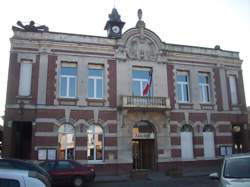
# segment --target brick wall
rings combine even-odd
[[[216,96],[216,100],[217,104],[216,102],[218,109],[218,111],[222,111],[223,109],[222,99],[221,86],[220,79],[219,68],[214,68],[213,70],[214,74],[215,86]]]
[[[174,90],[175,89],[174,82],[174,77],[173,70],[174,66],[169,64],[167,66],[167,70],[168,86],[168,96],[169,94],[171,108],[174,109],[175,107],[175,103],[176,103],[175,99]]]
[[[108,70],[108,77],[109,81],[108,84],[109,90],[108,89],[109,97],[108,99],[111,107],[116,107],[117,105],[117,100],[116,102],[117,96],[117,85],[116,87],[117,81],[117,74],[116,65],[116,61],[112,60],[108,60],[109,67]]]
[[[6,100],[6,104],[12,104],[16,103],[16,97],[18,94],[19,83],[20,69],[20,63],[17,63],[17,53],[12,53],[10,54],[9,67],[8,78],[7,91]]]
[[[48,68],[47,81],[46,98],[46,104],[49,105],[53,105],[54,103],[56,87],[55,88],[56,84],[56,78],[55,80],[56,72],[56,64],[57,56],[49,55],[48,58]]]
[[[36,58],[36,62],[32,64],[32,72],[31,87],[31,91],[32,99],[31,103],[33,104],[37,104],[38,87],[38,85],[39,71],[40,55],[37,55]]]

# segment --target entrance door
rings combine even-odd
[[[136,123],[136,124],[133,128],[133,137],[132,141],[133,147],[133,168],[136,169],[154,169],[155,167],[155,135],[153,125],[146,121],[140,121]]]
[[[132,143],[133,143],[133,168],[136,169],[154,169],[155,165],[155,155],[154,144],[154,140],[148,139],[142,140],[138,139],[134,139]]]
[[[25,159],[31,159],[31,152],[32,134],[32,122],[13,122],[12,133],[12,155],[14,158]]]

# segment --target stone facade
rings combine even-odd
[[[16,157],[13,130],[17,123],[31,122],[30,149],[28,159],[39,160],[39,149],[56,149],[56,158],[59,158],[58,146],[58,134],[60,126],[64,124],[69,124],[73,126],[75,139],[74,158],[82,162],[95,165],[99,173],[108,174],[114,173],[119,174],[128,172],[134,167],[133,152],[133,128],[138,122],[143,121],[152,125],[154,130],[154,163],[152,169],[164,170],[175,163],[202,163],[216,161],[221,158],[221,146],[234,148],[234,142],[232,128],[235,124],[243,129],[241,140],[242,152],[249,150],[249,143],[245,129],[248,122],[241,67],[242,61],[239,57],[239,53],[219,49],[188,46],[164,43],[157,35],[142,24],[137,24],[137,27],[127,30],[120,39],[72,34],[49,32],[30,32],[15,30],[14,35],[11,39],[11,46],[4,132],[4,157]],[[165,104],[150,106],[142,104],[132,106],[128,101],[135,101],[132,92],[132,72],[134,67],[147,68],[153,69],[152,82],[152,89],[153,95],[149,100],[155,102],[159,100]],[[75,98],[66,98],[60,97],[60,70],[62,62],[72,62],[77,64],[77,92]],[[104,69],[104,97],[100,99],[92,99],[88,97],[88,68],[89,64],[101,65]],[[88,131],[89,127],[97,124],[103,129],[103,156],[100,162],[89,162],[88,157]],[[20,65],[24,59],[32,62],[31,94],[27,96],[20,96],[18,90],[20,82]],[[193,159],[182,159],[182,152],[181,137],[182,127],[187,123],[192,127]],[[177,96],[177,82],[176,77],[179,72],[187,72],[189,79],[189,90],[190,98],[189,102],[179,102]],[[208,123],[214,130],[215,154],[213,158],[204,158],[203,130]],[[200,103],[199,86],[197,76],[201,72],[209,73],[210,96],[211,100],[207,103]],[[230,97],[229,76],[234,75],[236,79],[238,101],[237,105],[233,105]]]

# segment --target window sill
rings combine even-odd
[[[17,97],[16,95],[16,99],[32,99],[32,96],[31,95],[27,96],[22,96],[18,95]]]
[[[75,101],[79,99],[75,97],[76,98],[64,97],[59,97],[58,100],[62,100]]]
[[[73,106],[77,104],[78,98],[64,98],[60,97],[59,99],[58,97],[58,101],[60,105],[69,105]]]
[[[107,100],[103,98],[98,99],[100,98],[88,98],[85,100],[95,102],[105,102]]]
[[[32,101],[32,96],[16,96],[16,100],[17,104],[21,105],[19,106],[26,104],[30,104]]]
[[[210,103],[200,103],[200,105],[201,109],[206,110],[213,110],[214,108],[214,104]]]
[[[179,102],[178,104],[180,109],[193,109],[193,104],[189,102]]]
[[[88,104],[88,106],[104,106],[104,105],[106,101],[106,99],[99,99],[91,98],[87,98],[86,100]]]
[[[185,101],[181,102],[183,101],[177,101],[177,104],[181,104],[186,105],[184,104],[189,105],[193,105],[190,101],[184,102]]]

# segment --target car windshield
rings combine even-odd
[[[224,177],[227,178],[250,178],[250,157],[246,158],[235,158],[227,160],[226,159],[224,170]]]

